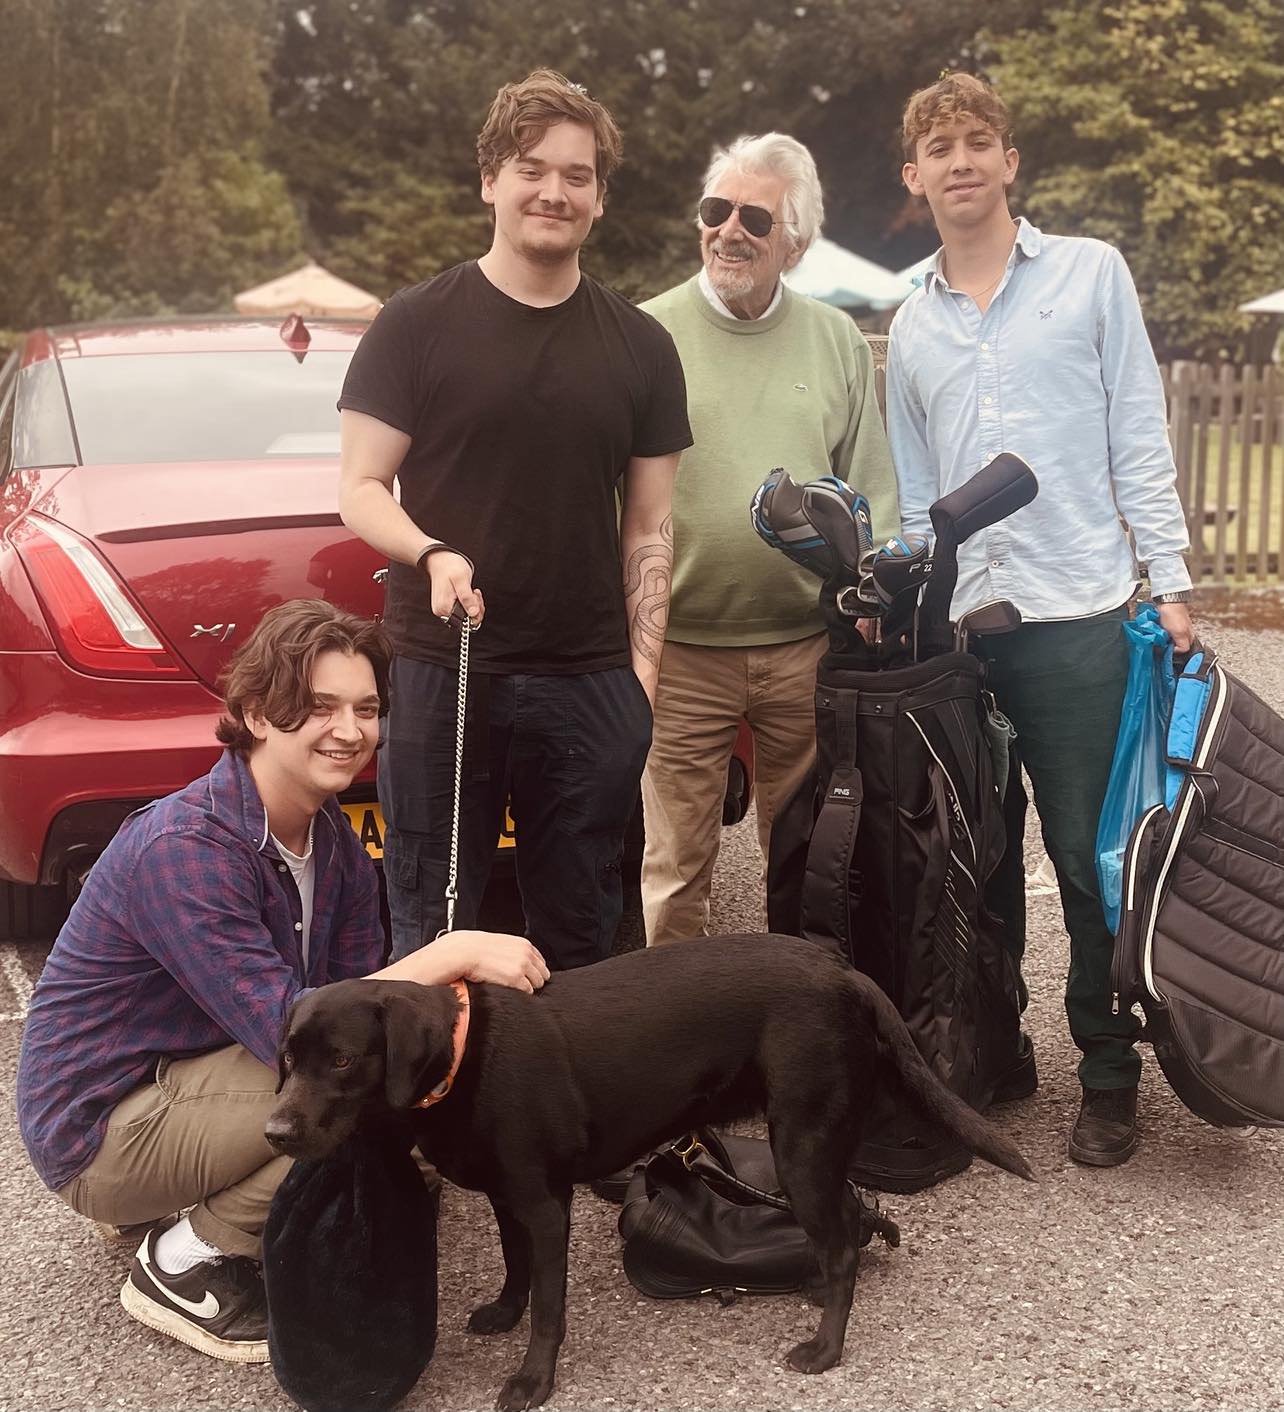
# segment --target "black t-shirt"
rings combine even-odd
[[[494,287],[472,261],[395,295],[373,321],[353,357],[338,406],[371,415],[412,437],[399,477],[402,506],[420,528],[471,558],[486,605],[485,623],[470,644],[470,665],[489,672],[579,673],[626,665],[630,660],[618,536],[616,486],[631,457],[668,455],[692,444],[682,368],[672,339],[657,321],[586,275],[568,300],[551,308],[527,307]],[[444,664],[457,662],[459,638],[432,614],[424,570],[393,563],[387,583],[385,622],[399,653]]]

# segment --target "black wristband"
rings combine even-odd
[[[414,565],[416,569],[420,569],[428,558],[435,553],[442,552],[447,552],[456,554],[467,562],[471,571],[476,571],[473,562],[468,557],[444,542],[437,541],[425,545],[416,558]]]

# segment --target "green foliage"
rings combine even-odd
[[[893,231],[904,210],[896,137],[900,105],[911,86],[933,79],[976,29],[983,8],[978,0],[917,0],[911,7],[878,0],[812,0],[745,7],[741,0],[556,0],[432,0],[280,1],[273,84],[274,134],[271,156],[304,201],[309,245],[324,260],[358,269],[362,240],[380,253],[403,246],[406,216],[434,240],[392,260],[379,253],[366,268],[425,277],[452,262],[472,231],[463,218],[478,207],[474,139],[498,85],[545,65],[566,73],[611,107],[625,135],[625,162],[612,184],[606,213],[586,248],[586,266],[631,296],[651,294],[690,274],[698,257],[693,217],[702,175],[715,145],[748,131],[787,130],[813,146],[830,199],[829,231],[875,257],[895,261],[904,243]],[[392,168],[406,179],[382,205],[371,179]],[[1022,14],[1031,0],[998,0],[983,11],[992,15]],[[904,262],[932,247],[932,234],[919,232]]]
[[[0,225],[0,262],[11,275],[0,295],[0,324],[23,326],[75,318],[215,308],[245,283],[277,271],[300,251],[300,228],[291,198],[281,178],[266,169],[257,151],[270,119],[265,74],[269,38],[259,0],[0,0],[0,86],[23,101],[10,103],[0,138],[0,164],[7,186]]]
[[[1278,285],[1284,271],[1284,9],[1274,0],[1069,0],[1045,14],[1036,0],[618,0],[170,0],[0,0],[0,84],[11,98],[1,130],[0,329],[74,318],[226,308],[233,292],[287,270],[305,251],[381,297],[487,248],[491,224],[479,198],[474,139],[496,87],[544,64],[561,69],[611,106],[625,134],[626,155],[584,256],[588,269],[632,297],[650,295],[691,274],[698,257],[693,212],[712,147],[745,132],[790,131],[814,150],[826,192],[828,235],[896,269],[937,244],[924,204],[909,201],[899,181],[899,114],[909,92],[955,64],[996,75],[1016,112],[1024,173],[1015,204],[1051,230],[1102,236],[1126,251],[1162,354],[1238,352],[1245,326],[1234,305]]]
[[[335,205],[334,237],[327,244],[326,264],[338,274],[363,287],[386,294],[481,253],[490,243],[491,222],[475,191],[419,176],[391,163],[380,163],[362,174],[360,182]]]
[[[1284,11],[1277,0],[1130,0],[1126,3],[1091,0],[1052,10],[1039,28],[987,40],[1002,91],[1013,108],[1023,173],[1014,205],[1051,230],[1099,237],[1119,246],[1131,264],[1159,356],[1241,357],[1250,320],[1234,312],[1240,303],[1277,287],[1284,274]]]

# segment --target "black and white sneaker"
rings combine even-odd
[[[259,1264],[246,1257],[221,1256],[200,1263],[177,1276],[164,1273],[155,1260],[155,1241],[162,1227],[148,1232],[136,1254],[120,1296],[124,1309],[138,1321],[210,1356],[235,1363],[266,1363],[268,1359],[266,1299]]]

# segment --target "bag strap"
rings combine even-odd
[[[694,1131],[655,1154],[651,1160],[679,1160],[688,1173],[714,1188],[729,1189],[772,1208],[792,1213],[791,1203],[780,1192],[766,1192],[739,1178],[722,1161],[729,1161],[715,1134]],[[891,1248],[899,1245],[899,1227],[883,1214],[877,1196],[858,1186],[850,1177],[845,1185],[857,1202],[860,1215],[860,1245],[866,1245],[873,1234],[878,1234]],[[624,1217],[622,1213],[619,1223],[623,1234]]]
[[[698,1133],[692,1132],[671,1145],[667,1152],[680,1160],[687,1171],[713,1185],[726,1189],[731,1189],[760,1203],[782,1210],[791,1211],[792,1207],[786,1198],[778,1193],[766,1192],[741,1179],[715,1158]]]
[[[802,888],[800,930],[804,938],[837,947],[841,955],[852,957],[850,914],[849,877],[860,820],[863,797],[863,780],[855,762],[858,739],[858,691],[845,688],[829,694],[822,689],[817,693],[822,704],[833,704],[836,741],[835,763],[824,793],[808,847]]]

